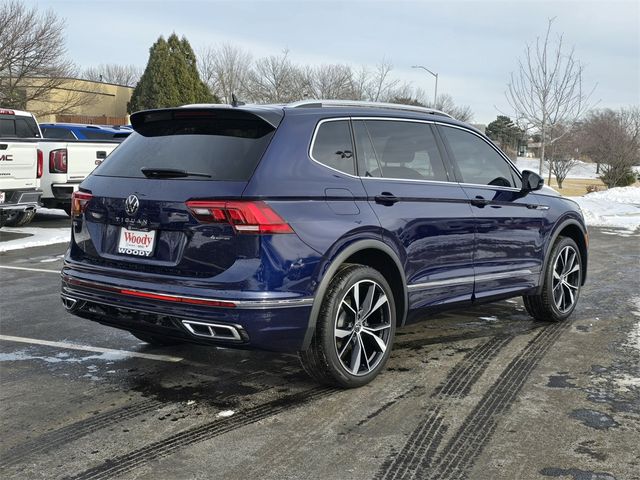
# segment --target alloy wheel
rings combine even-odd
[[[343,368],[352,375],[363,376],[374,370],[383,358],[389,344],[391,327],[391,312],[388,298],[381,286],[373,280],[361,280],[353,285],[342,298],[336,315],[334,328],[335,346],[338,357]]]
[[[578,295],[581,277],[579,256],[576,250],[571,246],[565,246],[556,258],[554,263],[553,272],[552,289],[553,299],[556,307],[562,314],[568,311],[575,305]]]

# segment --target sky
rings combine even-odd
[[[504,95],[511,71],[515,70],[526,45],[545,33],[547,20],[554,17],[554,32],[563,34],[566,47],[575,47],[575,56],[585,65],[584,84],[590,90],[595,87],[591,100],[597,107],[614,109],[640,103],[640,1],[486,1],[480,0],[400,1],[360,0],[340,1],[299,1],[129,0],[26,0],[25,4],[51,9],[66,20],[67,49],[70,57],[81,67],[110,63],[146,65],[149,47],[161,35],[167,36],[173,32],[187,37],[194,49],[226,42],[246,48],[256,57],[281,53],[285,48],[295,62],[308,64],[339,63],[373,67],[384,58],[393,64],[393,76],[421,88],[431,96],[435,78],[421,70],[412,69],[411,65],[423,65],[439,75],[438,92],[451,94],[456,103],[471,106],[475,123],[489,123],[499,114],[513,114]]]

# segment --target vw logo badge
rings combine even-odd
[[[137,196],[132,194],[125,200],[125,210],[128,215],[133,215],[138,211],[139,205],[139,200]]]

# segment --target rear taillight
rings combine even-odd
[[[67,149],[58,149],[50,151],[49,156],[49,171],[52,173],[67,173]]]
[[[43,154],[42,150],[38,149],[37,152],[37,167],[36,176],[37,178],[41,178],[43,173]]]
[[[76,191],[72,195],[71,216],[74,217],[80,216],[85,210],[88,203],[92,198],[92,194],[89,193]]]
[[[279,234],[294,233],[291,227],[272,209],[265,202],[259,201],[187,201],[187,206],[195,217],[201,222],[210,223],[227,223],[232,225],[237,233],[250,234]]]

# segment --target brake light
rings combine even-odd
[[[231,224],[237,233],[250,234],[279,234],[294,233],[292,228],[270,207],[265,202],[259,201],[189,201],[185,204],[199,221],[207,223],[226,223]]]
[[[80,216],[85,210],[88,203],[93,197],[90,193],[75,191],[72,195],[71,216],[74,217]]]
[[[38,149],[37,150],[37,167],[36,176],[37,178],[41,178],[43,173],[43,154],[42,150]]]
[[[51,173],[67,173],[67,149],[58,149],[50,151],[49,156],[49,169]]]

